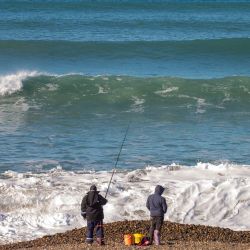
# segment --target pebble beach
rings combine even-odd
[[[197,225],[190,225],[174,223],[165,220],[162,230],[162,234],[161,237],[162,241],[160,246],[147,246],[143,247],[137,246],[124,246],[123,239],[124,234],[133,233],[143,233],[146,235],[150,226],[150,221],[123,221],[121,222],[116,222],[105,224],[105,236],[106,246],[98,246],[96,242],[91,246],[84,243],[85,241],[86,228],[75,229],[66,232],[48,236],[45,236],[41,238],[29,241],[10,244],[0,246],[0,250],[31,249],[63,250],[74,249],[200,249],[223,249],[246,250],[250,249],[250,231],[235,231],[223,228]]]

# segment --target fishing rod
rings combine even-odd
[[[125,135],[122,142],[119,152],[117,156],[115,165],[113,169],[112,173],[108,186],[105,196],[106,199],[111,183],[116,169],[119,159],[124,143],[126,139],[127,135],[130,125],[130,123],[129,123],[125,132]]]

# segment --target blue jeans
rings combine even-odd
[[[87,243],[91,243],[93,242],[94,230],[96,227],[96,237],[100,239],[102,241],[104,238],[103,221],[101,220],[99,221],[87,221],[87,236],[86,241]]]

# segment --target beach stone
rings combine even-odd
[[[190,242],[191,246],[194,242],[202,242],[205,244],[209,242],[237,244],[246,244],[250,243],[250,231],[235,231],[223,228],[199,225],[191,225],[181,224],[165,221],[162,230],[161,238],[163,242],[167,242],[166,244],[170,247],[177,244],[180,242]],[[0,250],[24,249],[29,248],[40,248],[59,245],[67,245],[70,249],[74,249],[74,245],[85,244],[86,227],[82,228],[76,229],[62,233],[57,233],[59,234],[45,236],[41,238],[29,241],[16,243],[12,244],[0,245]],[[124,234],[133,233],[142,233],[147,235],[150,227],[150,221],[120,221],[116,222],[110,223],[104,225],[105,235],[105,239],[111,243],[108,244],[117,244],[119,246],[123,245]],[[92,249],[97,249],[95,244],[95,248],[89,248]],[[115,246],[111,248],[116,250]],[[117,249],[122,249],[118,247]]]

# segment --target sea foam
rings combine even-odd
[[[29,77],[33,77],[39,75],[39,73],[35,71],[21,71],[14,74],[12,74],[0,76],[0,96],[11,94],[12,94],[17,91],[21,90],[21,89],[23,86],[23,80]]]
[[[208,163],[199,163],[195,166],[190,167],[175,165],[157,167],[149,166],[144,169],[139,169],[131,171],[117,171],[114,177],[108,197],[108,204],[104,206],[105,222],[140,219],[145,220],[149,218],[149,213],[145,206],[147,196],[153,192],[157,184],[163,185],[166,189],[163,195],[166,199],[168,204],[168,211],[165,219],[176,222],[198,224],[225,227],[237,230],[250,230],[250,224],[249,219],[250,215],[250,166],[242,166],[224,163],[216,165]],[[80,217],[80,204],[83,196],[92,184],[96,184],[102,195],[105,195],[111,173],[106,171],[92,172],[85,171],[79,172],[65,171],[60,167],[41,173],[20,173],[8,171],[1,175],[0,192],[0,227],[1,243],[36,238],[40,236],[65,231],[77,227],[85,226],[86,222]]]

